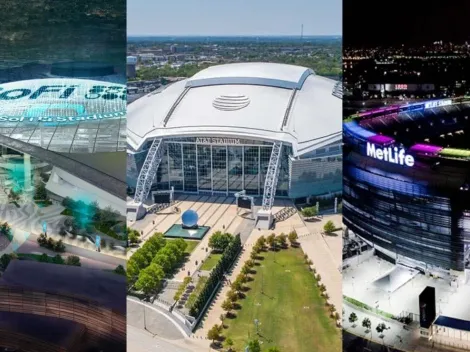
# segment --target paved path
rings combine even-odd
[[[127,345],[133,347],[128,351],[137,352],[204,352],[213,351],[209,346],[209,341],[207,340],[188,339],[172,340],[168,340],[157,335],[154,335],[145,330],[140,329],[130,325],[127,325]]]
[[[321,234],[324,224],[331,219],[338,226],[341,224],[339,215],[329,215],[323,217],[321,221],[316,222],[314,226],[308,225],[303,227],[296,226],[300,244],[303,250],[312,261],[314,266],[321,277],[321,282],[326,286],[327,292],[330,297],[329,301],[337,308],[339,315],[342,311],[338,308],[342,306],[342,276],[340,270],[342,259],[342,248],[339,246],[330,246],[328,243],[328,237]],[[295,214],[292,218],[298,224],[302,222],[299,214]],[[342,239],[341,233],[339,233],[336,239]]]
[[[395,348],[402,351],[417,352],[426,352],[433,351],[440,352],[459,351],[468,350],[470,346],[469,342],[446,338],[442,336],[434,336],[435,343],[425,338],[421,338],[419,334],[419,329],[415,329],[405,330],[402,323],[394,320],[385,320],[373,314],[359,310],[346,303],[343,306],[344,312],[343,329],[350,333],[365,339],[371,340],[377,343]],[[384,332],[384,337],[382,340],[376,330],[376,326],[380,323],[384,323],[389,329]],[[371,331],[367,332],[362,325],[362,320],[367,317],[371,320]],[[353,312],[357,315],[358,320],[354,325],[349,322],[349,315]]]

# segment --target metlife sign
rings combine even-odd
[[[396,147],[381,147],[377,146],[373,143],[367,142],[367,156],[371,157],[378,160],[389,162],[389,163],[401,165],[409,167],[413,167],[415,163],[415,160],[413,156],[406,153],[405,149]]]
[[[439,107],[452,105],[452,100],[450,99],[446,99],[442,100],[438,100],[426,102],[424,105],[424,108],[427,109]]]
[[[121,118],[125,116],[126,106],[126,86],[99,81],[79,79],[59,78],[52,79],[41,79],[13,82],[0,85],[0,123],[17,122],[21,123],[42,122],[56,123]]]

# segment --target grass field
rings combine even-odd
[[[219,261],[222,256],[223,255],[220,253],[215,254],[210,254],[210,256],[205,260],[200,269],[201,270],[205,270],[209,271],[213,269]]]
[[[321,296],[312,273],[307,268],[301,250],[291,248],[277,252],[261,253],[265,260],[257,261],[262,265],[254,267],[257,272],[253,277],[254,281],[248,283],[249,291],[246,292],[246,298],[238,301],[241,305],[241,309],[234,311],[238,317],[231,319],[226,319],[225,323],[229,328],[222,333],[226,337],[230,337],[234,342],[237,351],[243,351],[247,341],[257,338],[262,344],[263,351],[275,345],[282,351],[311,352],[330,352],[341,351],[341,339],[340,330],[336,328],[334,320],[330,318],[324,300]],[[260,320],[259,335],[257,336],[254,319]]]

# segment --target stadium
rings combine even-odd
[[[343,220],[348,229],[374,248],[377,255],[393,264],[399,264],[428,273],[437,271],[455,277],[465,278],[465,269],[469,267],[470,239],[470,129],[470,98],[464,97],[391,106],[359,113],[345,120],[343,126],[344,141],[343,208]]]
[[[257,217],[270,222],[270,212],[275,196],[296,199],[341,192],[342,153],[341,148],[341,125],[339,118],[342,106],[342,88],[337,82],[317,75],[310,69],[290,65],[267,63],[238,63],[215,66],[202,70],[191,78],[179,81],[140,98],[128,106],[127,119],[128,152],[127,183],[133,194],[133,201],[128,203],[128,213],[131,219],[139,219],[145,215],[144,203],[151,191],[170,191],[194,194],[221,194],[230,195],[243,191],[250,196],[262,198],[262,208]]]
[[[37,78],[10,82],[0,84],[0,143],[3,147],[2,152],[2,161],[11,154],[24,154],[25,173],[24,178],[29,181],[32,177],[30,163],[31,158],[43,161],[53,166],[49,180],[46,187],[51,199],[58,202],[67,197],[86,200],[87,202],[97,201],[102,208],[111,207],[125,216],[124,198],[125,178],[122,166],[124,162],[126,91],[125,85],[117,83],[119,76],[109,74],[113,71],[107,66],[78,64],[73,62],[53,65],[48,75],[38,73]],[[62,77],[68,73],[73,77]],[[91,77],[82,77],[86,74]]]

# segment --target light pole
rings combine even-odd
[[[256,333],[258,337],[259,335],[259,325],[261,324],[259,320],[257,318],[256,320],[255,318],[254,323],[256,327]]]

